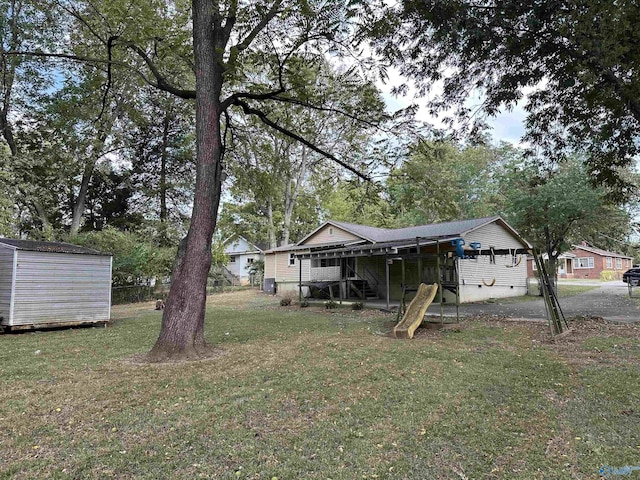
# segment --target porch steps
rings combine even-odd
[[[349,293],[354,293],[357,297],[363,300],[368,300],[379,299],[378,292],[373,289],[366,280],[351,280],[350,283],[351,292]]]

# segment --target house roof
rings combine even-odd
[[[393,229],[388,229],[331,220],[324,223],[296,244],[300,245],[328,224],[335,226],[372,243],[393,242],[404,240],[414,240],[418,237],[429,238],[458,237],[490,223],[497,221],[524,244],[530,246],[518,233],[499,216],[494,216],[483,218],[455,221]]]
[[[0,244],[19,250],[40,252],[53,253],[82,254],[104,256],[112,256],[109,254],[85,247],[62,242],[52,242],[28,240],[0,238]]]
[[[248,253],[259,252],[261,253],[268,249],[268,245],[266,242],[262,242],[254,243],[248,240],[243,236],[238,234],[234,234],[223,241],[223,245],[233,244],[232,241],[237,239],[241,239],[245,241],[249,245],[254,248],[251,250],[234,252],[230,252],[231,254],[236,253]]]
[[[583,245],[573,245],[573,249],[581,249],[601,256],[608,257],[616,257],[629,259],[633,259],[633,257],[624,255],[617,253],[604,250],[595,247]]]
[[[499,216],[475,219],[447,222],[394,229],[387,229],[365,226],[343,222],[332,222],[337,226],[346,229],[359,236],[363,236],[371,239],[375,242],[392,242],[402,240],[415,239],[416,237],[431,238],[460,236],[465,233],[497,220],[502,220]]]
[[[479,228],[494,222],[498,223],[519,241],[525,249],[533,247],[525,240],[508,224],[499,216],[488,217],[395,229],[388,229],[331,220],[325,222],[297,243],[278,247],[264,253],[293,252],[298,252],[296,256],[305,257],[317,255],[324,256],[361,251],[367,251],[371,254],[381,254],[403,248],[415,247],[417,241],[422,246],[435,244],[439,242],[446,242],[462,237]],[[313,244],[304,244],[308,239],[327,226],[328,224],[341,229],[359,238],[361,240],[346,240]]]
[[[307,250],[311,248],[317,249],[343,246],[345,245],[360,244],[364,241],[360,240],[353,241],[340,241],[328,242],[317,244],[310,245],[290,244],[278,247],[265,251],[265,253],[271,253],[287,251],[292,251]]]

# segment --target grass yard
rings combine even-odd
[[[140,365],[130,360],[150,349],[159,331],[160,315],[150,304],[117,307],[110,327],[66,330],[0,336],[0,378],[2,394],[0,405],[0,478],[233,479],[474,479],[488,478],[531,479],[598,478],[601,466],[640,466],[640,327],[607,325],[593,320],[574,324],[574,333],[552,343],[545,328],[538,324],[473,320],[445,330],[420,330],[414,340],[402,341],[388,337],[392,318],[373,312],[278,306],[278,299],[246,291],[212,296],[206,326],[209,340],[220,347],[223,355],[207,361],[168,365]]]
[[[574,285],[558,284],[558,297],[562,298],[563,297],[567,297],[576,295],[600,288],[599,284],[594,286],[588,285]]]

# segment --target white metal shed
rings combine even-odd
[[[7,330],[14,330],[108,322],[110,318],[112,259],[111,255],[87,248],[66,243],[8,239],[0,239],[0,325]]]

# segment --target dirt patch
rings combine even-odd
[[[311,313],[319,315],[360,318],[364,319],[386,317],[395,317],[396,314],[377,309],[370,309],[354,310],[348,305],[328,309],[322,304],[311,304],[306,307],[302,307],[298,304],[294,304],[288,306],[272,305],[264,308],[271,310],[276,310],[285,312],[306,313]]]
[[[187,363],[211,361],[226,355],[226,351],[220,348],[211,347],[199,353],[197,357],[186,357],[169,358],[160,362],[154,361],[150,361],[147,354],[139,354],[123,359],[122,363],[127,365],[140,366],[170,366],[187,364]]]

